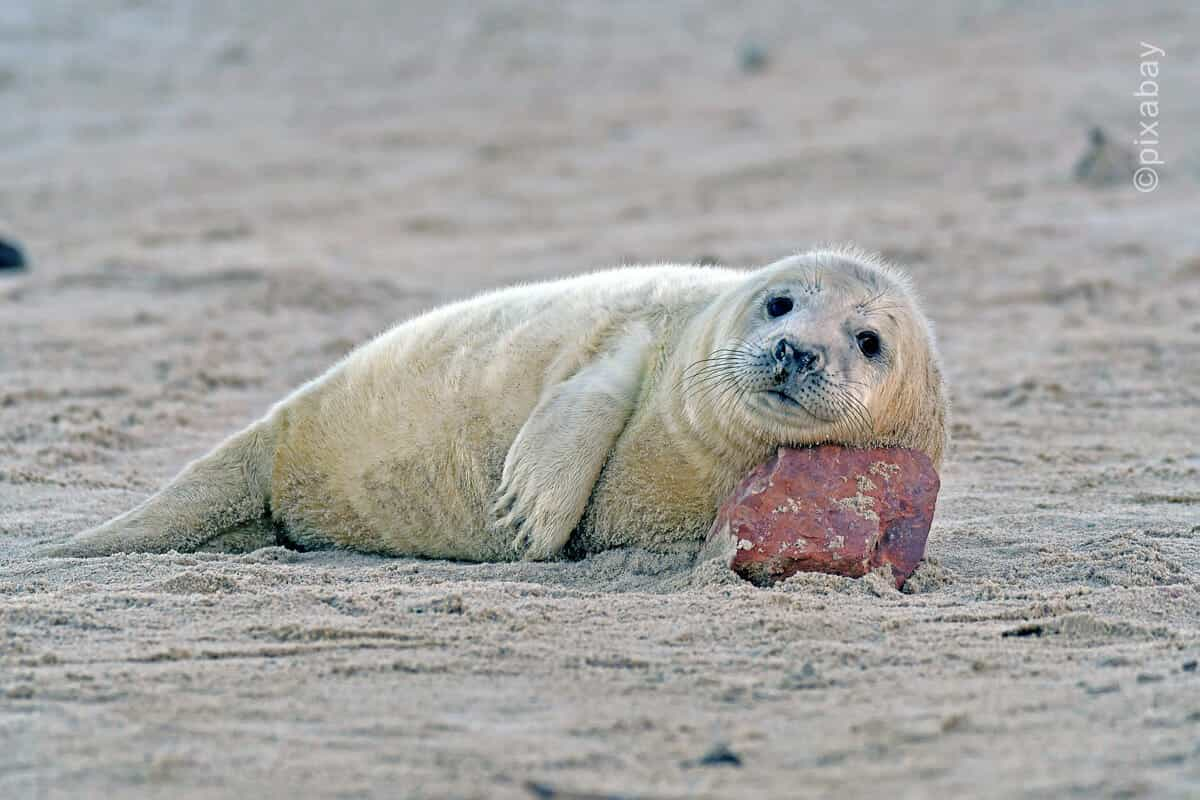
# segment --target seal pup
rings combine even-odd
[[[923,450],[937,465],[945,447],[947,407],[934,337],[905,275],[875,256],[846,248],[798,254],[753,271],[687,266],[631,267],[495,291],[430,311],[383,333],[271,408],[265,416],[186,467],[170,484],[135,508],[51,551],[56,556],[92,556],[134,551],[193,550],[249,526],[276,530],[282,542],[305,549],[337,547],[382,554],[475,560],[548,559],[561,554],[570,539],[572,555],[625,545],[668,550],[700,547],[718,506],[739,479],[779,448],[829,442],[866,446],[893,445]]]

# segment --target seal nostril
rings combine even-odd
[[[818,368],[820,364],[820,357],[815,353],[811,351],[796,351],[794,357],[798,371],[804,372],[814,370]]]
[[[793,370],[797,373],[802,373],[819,369],[823,363],[821,355],[817,352],[809,350],[800,350],[796,346],[786,339],[780,339],[775,346],[772,351],[776,364],[776,373]]]

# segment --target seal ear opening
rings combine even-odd
[[[253,524],[267,515],[275,441],[275,429],[272,420],[262,420],[228,439],[211,452],[190,464],[168,485],[136,507],[104,524],[78,535],[66,544],[47,548],[40,554],[51,557],[92,557],[124,552],[146,552],[193,551],[224,534]]]

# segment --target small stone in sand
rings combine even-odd
[[[723,743],[717,743],[698,759],[684,762],[684,766],[728,766],[741,767],[743,762],[740,756]]]
[[[27,266],[25,258],[23,253],[19,246],[6,240],[0,239],[0,270],[18,270],[23,269]]]
[[[1087,148],[1074,167],[1074,177],[1078,182],[1095,186],[1101,186],[1121,183],[1129,179],[1135,167],[1135,158],[1130,150],[1114,143],[1102,128],[1095,126],[1089,131]]]
[[[739,55],[739,64],[742,71],[746,73],[757,73],[762,71],[768,66],[769,56],[766,48],[756,42],[748,42],[742,46]]]

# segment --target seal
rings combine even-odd
[[[228,534],[266,544],[281,541],[303,549],[338,547],[381,554],[476,560],[546,559],[627,545],[660,550],[700,549],[720,503],[746,473],[784,445],[893,445],[921,450],[939,464],[946,441],[947,406],[933,332],[904,274],[875,256],[851,249],[824,249],[789,257],[754,271],[688,266],[629,267],[496,291],[439,308],[398,325],[363,346],[271,408],[265,416],[186,467],[170,484],[135,508],[51,551],[62,557],[199,549]]]

